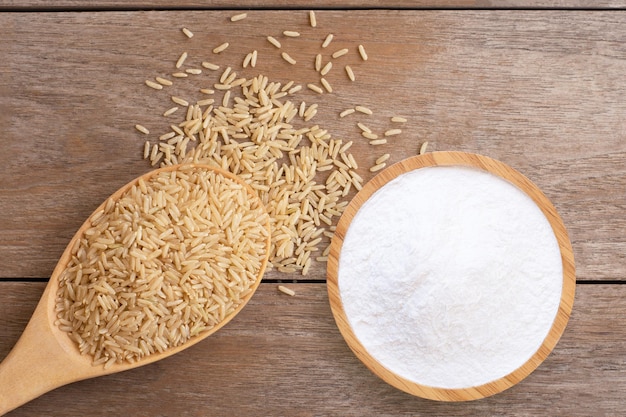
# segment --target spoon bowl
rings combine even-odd
[[[73,382],[128,370],[154,362],[175,354],[201,341],[220,329],[242,310],[258,287],[268,262],[270,242],[270,233],[269,218],[264,223],[267,234],[265,255],[253,285],[237,307],[219,323],[195,336],[180,345],[147,355],[134,362],[116,362],[109,366],[93,365],[91,356],[81,354],[75,342],[57,324],[56,299],[60,284],[60,278],[72,257],[72,249],[83,234],[91,225],[92,218],[104,209],[105,205],[110,199],[117,200],[141,180],[145,181],[162,172],[176,171],[184,167],[213,171],[242,185],[251,197],[258,200],[256,192],[239,178],[224,170],[210,166],[198,164],[187,164],[166,167],[152,171],[133,180],[115,192],[93,212],[78,230],[67,246],[56,266],[33,314],[18,342],[0,365],[0,416],[49,391]]]

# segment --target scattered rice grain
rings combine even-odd
[[[397,123],[403,123],[407,122],[407,119],[401,116],[393,116],[391,119],[392,122]]]
[[[163,115],[164,116],[166,117],[171,115],[179,109],[179,107],[175,106],[176,107],[172,107],[164,112]]]
[[[361,57],[363,61],[367,61],[368,60],[368,56],[363,46],[363,45],[360,44],[358,47],[358,50]]]
[[[202,70],[197,68],[190,68],[185,70],[186,73],[194,75],[200,75],[202,72]]]
[[[149,130],[145,127],[143,125],[137,124],[136,123],[135,127],[138,131],[145,134],[149,134]]]
[[[188,54],[187,52],[183,52],[176,62],[175,66],[177,69],[181,68],[188,56]]]
[[[384,135],[385,137],[398,135],[402,133],[402,130],[400,129],[390,129],[386,131],[385,131]]]
[[[342,118],[346,116],[354,113],[355,111],[355,109],[354,108],[350,108],[341,112],[339,116]]]
[[[369,144],[374,146],[383,145],[387,143],[387,139],[373,139],[375,140],[370,140]]]
[[[158,90],[160,90],[164,87],[160,84],[150,80],[146,80],[145,83],[148,86],[152,88]]]
[[[282,45],[281,44],[278,40],[271,36],[267,36],[267,40],[273,45],[277,48],[280,49]]]
[[[160,77],[156,77],[156,81],[162,85],[165,86],[169,86],[173,85],[173,82],[167,79]]]
[[[300,35],[300,33],[296,31],[292,31],[286,30],[287,31],[283,31],[283,35],[289,37],[299,37]]]
[[[351,67],[347,65],[346,64],[345,69],[346,73],[351,81],[355,81],[355,75]]]
[[[175,103],[185,107],[189,107],[189,103],[185,100],[179,97],[175,96],[171,96],[171,100]]]
[[[349,51],[346,47],[335,52],[331,55],[333,59],[339,58],[340,57],[346,55]]]
[[[317,25],[316,17],[315,12],[311,10],[310,12],[309,10],[309,18],[310,26],[312,27],[316,27]]]
[[[246,18],[247,18],[247,13],[241,13],[239,14],[233,15],[230,19],[231,22],[234,22],[242,20]]]
[[[332,69],[332,62],[329,61],[321,70],[320,73],[323,77],[324,76]]]
[[[182,28],[182,31],[187,38],[192,38],[194,35],[192,31],[187,28]]]
[[[427,152],[426,151],[428,146],[428,140],[421,145],[419,152],[419,155],[422,155]]]
[[[294,65],[296,64],[296,60],[291,57],[288,53],[282,51],[281,56],[284,60],[292,65]]]
[[[229,47],[229,43],[227,42],[225,42],[223,43],[215,48],[214,48],[212,52],[215,54],[218,54],[222,52],[228,48]]]
[[[219,65],[208,62],[207,63],[206,61],[201,64],[204,68],[215,71],[216,69],[217,71],[220,67]]]
[[[252,55],[250,63],[251,67],[255,68],[257,63],[258,55],[258,51],[256,50],[255,49],[252,53]]]
[[[358,122],[357,125],[363,132],[372,133],[371,129],[362,123],[360,122]]]
[[[384,154],[377,159],[376,158],[375,164],[378,165],[382,163],[387,161],[390,157],[390,154],[386,153],[388,154]]]
[[[323,94],[324,90],[320,87],[314,84],[310,83],[306,86],[311,90],[319,94]]]
[[[363,114],[371,115],[373,114],[372,110],[366,107],[362,106],[358,105],[360,106],[355,106],[355,110],[358,112],[365,113]]]
[[[184,72],[177,72],[172,74],[172,76],[176,78],[184,78],[188,77],[188,74]]]
[[[333,90],[332,87],[328,81],[323,77],[320,80],[321,83],[328,93],[332,93]]]
[[[386,163],[382,162],[384,163],[377,164],[373,166],[369,169],[370,172],[374,172],[378,171],[382,169],[386,166]]]
[[[325,48],[329,46],[333,39],[334,35],[331,33],[329,33],[326,37],[321,46],[323,48]]]
[[[290,296],[295,296],[295,291],[289,288],[282,285],[278,285],[278,290],[281,292]]]

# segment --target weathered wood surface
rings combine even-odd
[[[275,81],[305,83],[320,80],[313,69],[313,56],[349,46],[351,54],[339,59],[328,77],[335,91],[321,96],[305,91],[292,100],[321,105],[314,121],[340,139],[355,140],[353,151],[365,178],[371,178],[368,168],[379,155],[389,151],[392,163],[415,153],[425,140],[431,150],[458,150],[485,154],[513,166],[538,184],[559,210],[572,239],[578,279],[592,284],[578,284],[572,319],[556,349],[541,366],[522,383],[495,397],[463,404],[434,403],[403,394],[374,377],[349,350],[333,322],[326,293],[324,264],[313,265],[307,283],[288,284],[298,292],[293,298],[277,292],[275,283],[265,282],[243,313],[214,337],[171,359],[133,371],[71,385],[45,395],[10,414],[16,416],[65,415],[383,415],[502,415],[625,416],[626,287],[620,284],[626,275],[626,81],[626,13],[608,10],[490,10],[499,7],[581,8],[583,2],[443,2],[397,2],[396,7],[487,7],[483,10],[318,10],[318,28],[309,28],[306,11],[251,10],[244,21],[229,23],[233,11],[123,11],[0,13],[0,122],[3,127],[0,163],[0,359],[6,355],[21,333],[45,285],[31,278],[47,278],[71,236],[93,209],[121,185],[151,168],[140,158],[145,137],[132,128],[136,122],[150,127],[153,142],[170,124],[161,117],[173,93],[196,101],[199,81],[212,86],[217,74],[208,72],[176,82],[174,88],[157,92],[143,85],[146,78],[171,74],[180,52],[189,51],[188,64],[196,66],[204,59],[239,68],[244,56],[253,49],[260,51],[257,68],[237,71],[248,78],[263,73]],[[99,2],[70,2],[4,1],[0,9],[137,8],[139,3]],[[399,113],[410,120],[388,146],[373,148],[361,139],[355,122],[362,121],[379,133],[390,127],[389,118]],[[291,67],[264,38],[286,29],[302,31],[300,39],[282,39],[284,47],[299,62]],[[358,103],[374,109],[373,116],[338,118],[339,112]],[[228,8],[225,1],[181,2],[178,7]],[[292,281],[303,277],[272,271],[266,279]],[[342,70],[347,62],[356,70],[357,82],[350,83]],[[232,44],[226,52],[214,57],[210,50],[225,40]],[[330,31],[336,35],[331,48],[322,51],[320,43]],[[354,49],[362,42],[370,59],[363,63]],[[591,7],[621,8],[624,2],[605,1]],[[356,3],[327,1],[326,7],[356,7]],[[169,8],[172,2],[152,2],[144,7]],[[196,35],[187,40],[179,29],[189,27]],[[238,7],[254,7],[260,4],[251,0]],[[304,9],[311,4],[288,2]],[[267,7],[287,7],[285,1]]]
[[[217,334],[184,352],[158,363],[122,373],[76,383],[47,394],[8,414],[12,417],[52,415],[75,416],[108,416],[112,415],[145,416],[235,416],[252,415],[275,416],[428,416],[432,415],[463,416],[513,415],[518,416],[620,416],[626,414],[626,379],[624,375],[626,340],[626,287],[619,285],[578,285],[574,311],[568,327],[555,350],[537,370],[519,384],[501,394],[481,400],[462,403],[440,403],[413,397],[391,387],[375,376],[351,353],[336,327],[331,314],[324,284],[289,284],[297,293],[294,298],[278,292],[275,284],[263,284],[243,312]],[[43,289],[43,283],[5,283],[0,283],[0,359],[6,355],[25,325]]]
[[[425,9],[435,8],[450,9],[454,8],[485,9],[570,9],[622,9],[626,7],[626,3],[622,0],[601,0],[592,2],[583,0],[387,0],[383,2],[376,0],[322,0],[318,1],[292,0],[240,0],[235,4],[230,0],[185,0],[181,1],[163,0],[138,1],[110,0],[87,1],[82,0],[1,0],[0,5],[0,10],[95,10],[120,9],[124,10],[133,9],[177,9],[184,8],[207,9],[233,9],[266,8],[297,9],[305,8],[322,9],[328,8],[337,9],[370,8]]]
[[[254,11],[243,21],[230,23],[231,12],[154,12],[0,13],[0,76],[4,150],[0,155],[0,277],[48,277],[62,250],[80,224],[106,196],[150,166],[140,158],[145,137],[132,128],[136,122],[150,127],[152,141],[167,130],[168,122],[160,114],[170,106],[169,93],[199,99],[198,87],[214,84],[217,75],[209,71],[176,83],[172,88],[156,91],[143,84],[146,78],[173,73],[175,61],[184,50],[190,54],[185,64],[197,66],[206,59],[237,68],[250,50],[259,49],[258,67],[239,72],[249,77],[262,73],[277,81],[319,82],[312,63],[316,53],[329,54],[342,47],[351,47],[351,54],[338,59],[328,77],[335,91],[321,96],[306,90],[292,100],[320,103],[320,112],[311,122],[328,129],[335,137],[356,141],[352,148],[365,179],[371,177],[368,169],[379,155],[390,151],[392,163],[415,153],[422,142],[429,141],[429,150],[461,150],[486,154],[513,166],[539,184],[561,213],[573,241],[579,280],[621,280],[625,273],[626,133],[626,86],[621,75],[626,73],[626,14],[620,12],[524,11],[424,11],[402,12],[392,11],[318,11],[318,28],[309,28],[306,12]],[[409,118],[402,135],[394,137],[387,146],[371,147],[360,135],[355,121],[362,121],[380,133],[390,127],[389,117],[399,113]],[[280,36],[283,29],[301,30],[300,39],[282,39],[284,47],[299,63],[289,66],[265,39],[267,35]],[[337,113],[358,103],[372,107],[374,115],[339,118]],[[355,51],[359,42],[366,46],[370,59],[363,63]],[[358,79],[350,84],[342,68],[350,62]],[[324,265],[315,265],[308,279],[324,279]],[[330,31],[336,36],[328,50],[321,50],[320,43]],[[232,45],[217,57],[210,51],[225,40]],[[197,35],[188,40],[179,30],[186,25]],[[273,272],[266,277],[276,279],[285,277]]]

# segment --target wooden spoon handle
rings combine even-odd
[[[77,378],[76,369],[76,363],[69,360],[68,356],[53,334],[46,316],[46,293],[42,298],[24,332],[12,350],[0,365],[0,416],[39,396],[58,387],[82,378]]]

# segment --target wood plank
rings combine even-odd
[[[243,312],[216,335],[180,354],[158,363],[124,373],[76,383],[49,393],[10,413],[12,417],[50,415],[80,416],[129,415],[301,415],[392,416],[442,415],[461,416],[490,415],[544,415],[547,410],[554,416],[623,415],[626,411],[624,365],[623,353],[626,348],[626,285],[578,285],[573,315],[563,337],[547,360],[525,380],[505,392],[483,400],[463,403],[440,403],[409,396],[384,383],[364,367],[350,351],[336,328],[329,308],[325,284],[290,284],[296,292],[295,298],[277,292],[275,284],[263,284]],[[42,283],[2,282],[0,286],[0,359],[5,356],[18,337],[43,290]]]
[[[210,9],[233,9],[273,8],[290,9],[307,8],[320,9],[331,8],[336,9],[369,8],[387,8],[410,9],[444,8],[499,9],[523,9],[527,8],[556,9],[566,10],[571,9],[622,9],[626,7],[626,3],[622,0],[604,0],[591,3],[584,0],[395,0],[385,1],[383,7],[378,0],[324,0],[315,2],[299,0],[239,0],[235,6],[231,0],[212,0],[208,1],[194,0],[186,0],[178,2],[167,0],[135,1],[131,3],[120,0],[102,0],[91,2],[87,2],[83,0],[57,0],[53,1],[39,0],[3,0],[0,4],[0,10],[58,10],[137,9],[174,9],[187,8]]]
[[[332,94],[299,93],[293,100],[319,103],[321,109],[313,122],[329,130],[337,138],[354,141],[353,151],[365,179],[373,177],[368,169],[381,153],[391,152],[391,163],[416,153],[422,142],[429,141],[429,150],[457,150],[481,153],[513,166],[539,185],[559,210],[572,238],[579,279],[622,280],[626,271],[626,218],[622,215],[626,202],[626,141],[622,140],[626,131],[626,86],[619,77],[626,72],[626,14],[612,12],[460,11],[318,11],[318,28],[309,28],[306,11],[254,11],[244,21],[230,23],[232,12],[188,11],[163,12],[3,13],[0,17],[2,95],[0,101],[5,127],[0,164],[0,252],[0,277],[48,277],[72,234],[95,207],[114,190],[151,167],[140,158],[145,137],[132,128],[138,122],[150,127],[152,141],[169,128],[161,113],[171,106],[169,94],[175,93],[193,100],[199,99],[198,87],[215,83],[215,73],[187,78],[170,89],[155,91],[144,85],[144,79],[173,73],[175,61],[183,51],[189,51],[188,65],[198,65],[206,59],[236,68],[251,49],[259,50],[259,65],[239,72],[249,78],[263,72],[275,81],[319,82],[312,65],[315,54],[348,47],[351,54],[338,59],[328,78],[335,88]],[[403,134],[381,147],[370,146],[361,137],[355,123],[361,120],[380,134],[392,126],[389,118],[399,112],[408,118]],[[294,67],[281,60],[279,52],[264,39],[268,35],[280,36],[282,29],[300,30],[301,38],[280,40],[298,62]],[[341,119],[337,114],[359,103],[374,109],[372,117],[358,114]],[[326,274],[323,263],[313,267],[308,279],[323,280]],[[225,40],[232,44],[226,52],[215,57],[210,50]],[[366,45],[370,60],[362,62],[355,51],[358,43]],[[354,68],[358,81],[350,83],[342,69],[348,63]],[[328,32],[336,34],[332,46],[322,51],[320,44]],[[293,280],[301,277],[270,272],[265,278]],[[189,40],[179,31],[185,25],[197,34]],[[282,22],[279,27],[268,27],[267,22]]]

